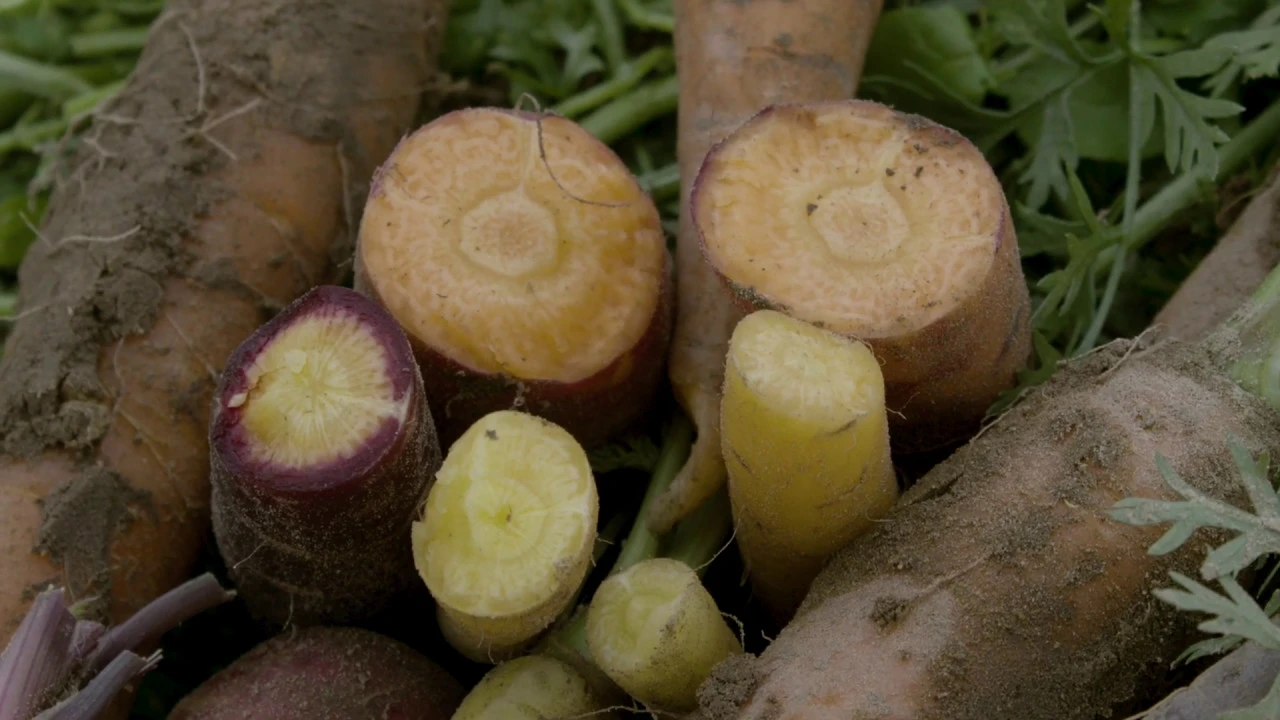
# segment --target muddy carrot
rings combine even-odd
[[[351,250],[354,220],[372,173],[412,124],[446,5],[436,0],[374,0],[355,13],[342,4],[278,0],[179,0],[153,28],[133,76],[85,132],[94,142],[80,143],[63,168],[67,180],[52,194],[40,235],[20,268],[18,316],[0,363],[0,642],[13,632],[36,590],[50,583],[66,587],[94,619],[119,622],[188,577],[210,528],[208,424],[216,379],[234,348],[272,315],[317,284],[339,279]]]

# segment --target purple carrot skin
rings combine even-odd
[[[235,585],[252,613],[268,625],[358,624],[367,621],[417,584],[408,537],[413,515],[424,500],[441,457],[419,371],[403,331],[379,305],[349,289],[323,285],[307,293],[254,333],[232,354],[217,389],[210,428],[213,526],[219,549]]]
[[[314,627],[284,633],[262,643],[200,685],[175,706],[168,720],[351,720],[357,717],[384,720],[449,720],[465,695],[463,686],[442,667],[405,645],[380,634],[355,628]]]
[[[43,591],[36,597],[29,610],[0,656],[0,720],[27,720],[62,682],[71,666],[73,642],[76,623],[65,602],[63,589]]]
[[[91,652],[84,663],[90,672],[99,671],[121,653],[128,650],[148,651],[158,643],[163,635],[189,618],[233,599],[236,593],[222,588],[213,574],[207,572],[171,590],[155,600],[124,622],[107,630],[100,626],[86,628],[86,632],[98,635],[82,648]],[[77,632],[86,623],[77,624]],[[73,643],[73,649],[81,649]]]
[[[0,659],[0,720],[55,720],[86,720],[125,717],[131,697],[122,693],[130,683],[155,667],[160,655],[155,651],[145,658],[134,651],[148,651],[162,635],[190,617],[232,599],[235,594],[222,588],[212,574],[205,573],[156,598],[119,626],[107,630],[98,622],[75,619],[75,608],[67,604],[63,587],[40,592]]]
[[[155,668],[161,659],[161,654],[157,652],[144,658],[130,650],[117,655],[85,684],[79,691],[37,716],[34,720],[98,720],[117,700],[121,693],[127,686]]]
[[[446,113],[402,140],[375,178],[362,220],[355,265],[355,288],[387,307],[409,336],[420,363],[442,447],[448,448],[481,416],[512,408],[537,415],[566,429],[583,447],[592,448],[620,434],[644,415],[662,379],[673,311],[671,265],[657,209],[617,154],[577,124],[564,118],[500,108],[477,107]]]

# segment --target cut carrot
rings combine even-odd
[[[703,0],[681,0],[674,3],[677,68],[680,85],[678,117],[678,157],[683,194],[677,244],[677,308],[668,371],[676,396],[698,431],[690,457],[668,490],[656,500],[649,523],[656,532],[666,532],[724,485],[726,473],[720,447],[719,408],[725,356],[730,335],[741,314],[700,253],[687,202],[699,167],[711,147],[770,103],[805,102],[851,98],[856,91],[869,41],[883,5],[881,0],[816,0],[802,4],[787,0],[754,0],[750,2],[710,2]]]
[[[355,288],[380,300],[405,329],[415,346],[442,445],[446,448],[485,413],[514,408],[543,417],[565,428],[586,447],[598,445],[623,431],[644,413],[659,383],[670,330],[671,302],[670,259],[656,208],[624,163],[605,145],[569,119],[504,109],[471,108],[446,114],[404,139],[378,174],[361,224]]]
[[[707,156],[693,191],[691,214],[705,255],[745,309],[771,308],[826,329],[868,342],[882,365],[894,453],[907,454],[944,448],[972,434],[1000,393],[1014,386],[1030,352],[1029,296],[1010,213],[1000,182],[980,151],[960,134],[920,117],[902,114],[876,102],[848,101],[770,107],[746,123]]]

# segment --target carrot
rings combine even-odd
[[[1249,202],[1242,212],[1170,298],[1152,321],[1152,325],[1161,326],[1168,335],[1191,341],[1200,339],[1237,309],[1260,284],[1280,259],[1280,168],[1273,168],[1267,182]]]
[[[790,617],[827,559],[889,511],[898,497],[898,485],[891,459],[883,374],[869,347],[775,311],[761,309],[742,319],[731,336],[726,371],[721,428],[736,541],[755,593],[780,625]]]
[[[1031,350],[1030,302],[1011,216],[1000,181],[979,150],[961,135],[921,117],[898,113],[878,102],[848,101],[770,107],[740,127],[708,155],[695,183],[690,210],[705,256],[747,309],[772,308],[826,329],[866,341],[882,364],[892,446],[898,456],[937,451],[972,435],[999,394],[1014,386]]]
[[[378,172],[362,223],[356,265],[356,288],[383,303],[407,332],[417,352],[442,446],[447,448],[485,413],[516,408],[543,417],[568,430],[584,447],[595,447],[619,435],[644,415],[661,379],[671,320],[670,262],[657,209],[619,157],[580,125],[563,118],[498,108],[467,108],[439,117],[405,138]]]
[[[653,556],[607,577],[592,597],[586,620],[588,646],[592,659],[612,680],[649,710],[668,713],[692,711],[697,708],[696,690],[717,663],[742,651],[740,641],[695,570],[682,560]]]
[[[441,666],[400,642],[368,630],[342,627],[311,627],[277,635],[256,646],[182,698],[168,717],[172,720],[335,720],[350,718],[401,718],[417,720],[446,720],[452,716],[465,694],[462,685]]]
[[[709,149],[768,104],[842,99],[854,96],[870,38],[883,4],[882,0],[824,0],[798,4],[789,0],[756,0],[747,3],[712,0],[678,0],[674,6],[675,23],[674,42],[679,82],[678,149],[682,198],[676,250],[676,312],[668,371],[677,399],[698,430],[691,455],[668,490],[656,500],[650,523],[655,532],[664,533],[723,485],[726,478],[719,433],[719,408],[725,355],[730,334],[741,314],[709,265],[702,259],[689,208],[689,197],[695,177]]]
[[[569,665],[548,655],[534,654],[515,658],[497,665],[472,688],[459,706],[451,720],[484,720],[488,718],[509,718],[513,720],[540,720],[554,718],[597,718],[601,720],[615,720],[615,716],[602,701],[595,696],[586,680]]]
[[[884,522],[837,553],[816,579],[794,619],[756,661],[719,667],[706,689],[704,708],[729,704],[712,718],[863,717],[963,720],[1003,716],[1031,720],[1082,720],[1111,715],[1145,699],[1140,695],[1149,680],[1159,677],[1195,635],[1198,618],[1156,598],[1152,592],[1169,584],[1168,571],[1198,575],[1203,557],[1200,541],[1224,541],[1223,532],[1191,528],[1194,541],[1162,554],[1147,550],[1170,529],[1125,509],[1125,498],[1178,500],[1156,458],[1198,491],[1223,504],[1247,501],[1228,439],[1233,435],[1249,453],[1280,451],[1280,412],[1262,368],[1273,367],[1280,307],[1280,272],[1274,270],[1240,314],[1199,343],[1118,341],[1062,365],[1053,377],[909,490]]]
[[[445,639],[463,655],[475,661],[495,663],[514,657],[534,642],[575,599],[591,565],[599,509],[598,492],[587,454],[568,431],[545,419],[519,411],[496,411],[481,418],[450,448],[418,520],[411,525],[413,559],[421,578],[437,602],[437,618]]]
[[[363,624],[417,587],[408,537],[410,527],[442,459],[424,394],[422,379],[405,334],[380,305],[346,287],[317,286],[248,337],[229,358],[216,393],[210,425],[212,524],[219,551],[239,592],[252,614],[278,631],[288,625]]]
[[[413,122],[421,88],[427,79],[446,5],[435,0],[375,0],[358,10],[335,0],[177,0],[154,26],[137,67],[123,89],[97,115],[63,170],[37,241],[20,268],[19,312],[0,365],[0,638],[12,634],[36,590],[50,583],[63,585],[93,619],[119,622],[187,577],[209,528],[209,409],[218,374],[234,348],[272,315],[316,284],[338,279],[351,249],[360,200],[374,169]]]

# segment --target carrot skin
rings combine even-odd
[[[179,0],[154,29],[128,84],[104,110],[137,123],[99,119],[86,130],[115,155],[108,160],[81,146],[50,201],[41,234],[50,240],[34,245],[19,271],[20,312],[0,362],[0,579],[0,639],[9,638],[39,586],[64,583],[95,619],[118,623],[189,576],[210,528],[208,425],[216,376],[235,347],[266,319],[317,283],[340,279],[363,189],[379,163],[414,119],[420,87],[428,80],[446,6],[441,0],[375,0],[354,17],[343,3],[289,0]],[[114,242],[81,242],[75,235],[120,235]]]
[[[714,145],[752,116],[770,104],[845,99],[855,95],[871,36],[883,6],[882,0],[816,0],[802,4],[784,0],[756,0],[746,3],[723,0],[678,0],[674,3],[677,70],[680,86],[677,136],[682,198],[676,249],[676,308],[668,371],[676,397],[699,431],[689,459],[667,492],[657,500],[649,524],[656,532],[665,532],[724,484],[726,477],[719,437],[719,401],[729,336],[743,314],[702,256],[689,213],[690,192],[704,158]]]
[[[351,625],[366,623],[417,587],[408,530],[441,462],[441,454],[424,396],[422,381],[407,340],[395,321],[367,298],[345,288],[321,285],[296,301],[247,339],[232,355],[220,382],[210,425],[212,524],[217,544],[231,578],[252,614],[278,632],[286,626]],[[390,401],[409,403],[405,418],[386,418],[353,455],[301,468],[287,468],[253,457],[254,441],[244,428],[244,405],[236,406],[233,400],[250,390],[245,370],[290,324],[311,314],[334,309],[360,317],[363,326],[381,346],[393,369]]]

